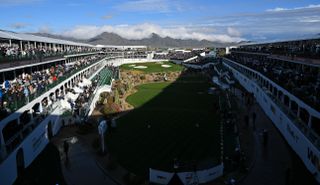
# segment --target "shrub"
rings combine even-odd
[[[146,79],[145,75],[140,75],[140,80],[145,80]]]

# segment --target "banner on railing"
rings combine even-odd
[[[202,183],[206,183],[212,181],[217,178],[223,175],[223,164],[221,164],[219,165],[209,169],[196,171],[197,172],[184,172],[178,173],[179,178],[180,178],[184,185],[185,184]]]
[[[174,174],[175,173],[166,172],[158,170],[155,170],[150,168],[149,171],[149,181],[154,183],[163,184],[168,184],[169,182],[172,178]]]
[[[223,163],[219,165],[209,169],[196,171],[194,172],[183,172],[177,173],[178,176],[183,184],[187,185],[188,184],[192,184],[197,183],[195,184],[202,183],[206,183],[214,180],[219,177],[223,175],[223,167],[224,169]],[[150,171],[149,178],[150,182],[161,184],[168,184],[172,178],[174,174],[175,173],[161,171],[159,170],[150,169]]]

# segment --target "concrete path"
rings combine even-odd
[[[117,185],[117,183],[107,175],[97,162],[96,162],[94,154],[90,151],[88,151],[88,148],[80,142],[77,137],[65,137],[61,136],[54,141],[54,143],[58,148],[60,152],[61,158],[62,167],[62,171],[64,175],[66,183],[69,185]],[[69,144],[69,160],[67,160],[65,155],[63,151],[63,140],[67,140]]]
[[[299,185],[303,184],[310,185],[316,185],[315,181],[312,176],[298,157],[287,143],[278,130],[256,102],[250,108],[245,108],[244,101],[241,96],[237,92],[238,97],[242,106],[246,111],[250,118],[249,129],[253,132],[254,138],[254,150],[253,163],[252,167],[249,171],[247,176],[239,183],[242,185]],[[268,140],[267,145],[263,145],[262,138],[262,133],[263,128],[268,130]],[[256,115],[255,129],[253,129],[252,119],[252,113],[255,112],[257,116]],[[287,172],[288,168],[290,169],[290,173]]]
[[[246,185],[252,185],[256,184],[263,185],[285,185],[286,171],[291,165],[291,158],[290,151],[287,145],[276,128],[272,124],[272,123],[257,104],[252,107],[249,115],[252,115],[252,111],[256,112],[257,117],[256,124],[256,130],[254,131],[255,147],[255,155],[254,164],[248,175],[241,184]],[[268,142],[266,146],[263,145],[262,140],[262,136],[261,134],[263,129],[268,129]]]

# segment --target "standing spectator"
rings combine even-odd
[[[291,183],[291,172],[290,168],[287,168],[286,172],[285,181],[285,185],[290,185]]]
[[[255,122],[256,120],[256,114],[254,111],[252,114],[252,122],[253,130],[257,129],[256,128]]]
[[[24,90],[24,94],[26,99],[26,103],[29,103],[29,91],[27,87],[25,85]]]
[[[266,146],[268,142],[268,133],[267,129],[263,129],[262,135],[263,139],[263,145]]]
[[[246,129],[247,127],[248,129],[249,123],[249,116],[247,115],[245,115],[244,120]]]
[[[7,92],[11,86],[9,81],[7,79],[4,83],[4,86],[6,90]]]
[[[69,158],[68,155],[69,149],[69,145],[66,139],[63,144],[65,156],[66,156],[66,157],[67,162]]]
[[[0,108],[4,107],[3,106],[3,99],[2,101],[3,97],[2,88],[0,86]]]

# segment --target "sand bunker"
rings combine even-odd
[[[149,67],[145,66],[136,66],[133,68],[140,69],[145,69]]]
[[[160,65],[165,68],[170,68],[171,66],[172,65],[167,65],[163,64],[165,65]]]

